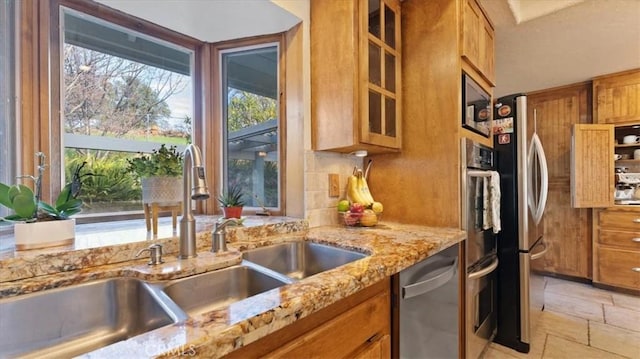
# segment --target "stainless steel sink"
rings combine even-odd
[[[297,241],[278,244],[254,249],[246,251],[243,255],[244,259],[297,280],[340,266],[365,257],[365,254],[339,248],[306,241]]]
[[[139,280],[128,278],[117,278],[103,280],[4,299],[0,300],[0,358],[19,356],[38,358],[50,357],[55,358],[75,356],[148,331],[186,319],[185,315],[171,303],[162,299],[162,293],[157,292],[153,287]]]
[[[277,275],[267,275],[249,266],[239,265],[176,280],[167,284],[163,290],[169,298],[190,315],[195,315],[227,306],[232,303],[282,286],[291,282],[284,278],[276,279]]]

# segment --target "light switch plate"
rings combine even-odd
[[[329,197],[339,197],[340,195],[339,180],[339,174],[329,174]]]

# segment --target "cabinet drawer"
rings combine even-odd
[[[368,300],[317,328],[303,335],[292,342],[264,357],[266,358],[343,358],[347,357],[359,348],[363,348],[370,344],[369,340],[379,335],[386,335],[389,331],[390,304],[388,292],[383,292]],[[388,353],[382,357],[388,357],[390,353]]]
[[[623,231],[609,230],[602,230],[601,228],[598,241],[600,244],[618,247],[622,249],[626,249],[640,251],[640,232]]]
[[[599,261],[598,259],[599,280],[601,283],[628,288],[636,290],[640,290],[640,251],[632,251],[604,248],[598,248]]]
[[[640,232],[640,213],[632,212],[604,211],[600,213],[599,224],[601,229],[618,229],[636,231]]]

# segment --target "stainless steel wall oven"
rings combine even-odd
[[[462,221],[463,227],[467,232],[467,237],[465,250],[466,256],[465,299],[465,315],[466,323],[465,338],[466,358],[477,359],[495,335],[497,327],[497,284],[496,271],[498,264],[496,245],[496,236],[493,232],[493,228],[487,226],[485,206],[487,193],[485,189],[485,181],[489,180],[494,167],[493,160],[493,151],[489,148],[464,138],[461,145],[462,161]]]

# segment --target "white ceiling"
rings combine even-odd
[[[507,0],[480,0],[496,28],[495,46],[496,58],[496,79],[497,85],[494,91],[496,97],[518,92],[530,92],[585,81],[596,76],[640,67],[640,0],[587,0],[561,4],[568,7],[557,9],[544,9],[544,5],[562,3],[550,0],[519,0],[520,7],[514,7],[519,13],[520,23],[517,23]]]
[[[301,20],[269,0],[134,0],[95,0],[113,8],[163,26],[170,29],[206,42],[214,42],[282,32],[288,30]]]

